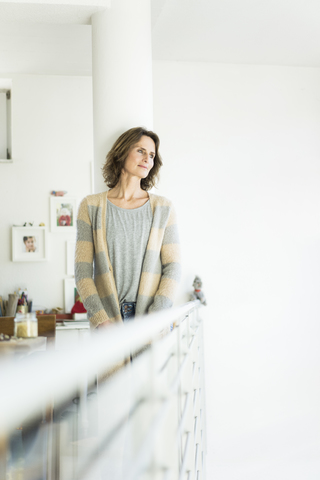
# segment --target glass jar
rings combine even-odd
[[[14,322],[14,336],[24,338],[32,338],[38,336],[38,323],[37,318],[35,312],[29,313],[21,314],[23,313],[17,313]]]

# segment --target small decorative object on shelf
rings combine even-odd
[[[38,337],[38,323],[37,318],[35,312],[30,313],[22,314],[17,313],[14,320],[14,334],[16,337],[29,338]]]
[[[80,314],[87,313],[87,311],[84,306],[81,298],[79,294],[77,293],[76,295],[76,299],[75,303],[72,308],[71,311],[72,314]]]
[[[190,296],[190,300],[194,300],[199,299],[201,303],[205,306],[207,305],[206,300],[206,299],[203,292],[201,291],[202,283],[202,282],[199,276],[196,276],[193,283],[194,291]]]
[[[15,291],[14,293],[10,294],[9,292],[8,297],[8,301],[4,301],[4,311],[3,316],[14,316],[16,313],[19,296]]]
[[[52,308],[51,313],[56,314],[62,314],[64,310],[62,309],[64,308],[58,307],[54,307],[56,308]]]
[[[21,225],[15,225],[14,223],[13,227],[27,227],[29,225],[31,228],[34,224],[34,220],[33,222],[25,222]],[[40,226],[44,226],[44,222],[43,224],[38,225]]]
[[[51,195],[56,196],[63,196],[67,194],[67,191],[53,191],[52,190]]]
[[[19,295],[18,300],[16,313],[20,313],[23,314],[32,312],[32,300],[28,298],[28,292],[27,287],[23,289],[19,288],[18,295]]]
[[[0,342],[3,341],[10,341],[10,336],[2,333],[0,333]]]

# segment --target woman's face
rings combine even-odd
[[[130,150],[123,167],[123,171],[128,174],[139,177],[141,179],[147,177],[150,171],[154,164],[155,152],[156,150],[154,141],[150,137],[146,136],[142,136],[139,142],[133,146]]]

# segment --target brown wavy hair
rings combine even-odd
[[[159,171],[163,163],[159,150],[160,139],[154,132],[146,130],[144,127],[136,127],[128,130],[121,135],[115,142],[106,157],[106,161],[102,168],[102,172],[105,183],[109,188],[113,188],[118,184],[123,166],[131,148],[139,142],[142,136],[148,136],[155,142],[155,151],[154,164],[147,177],[142,179],[141,180],[141,188],[146,191],[151,189],[157,182],[159,175]]]

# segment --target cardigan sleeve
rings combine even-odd
[[[108,321],[109,319],[97,291],[93,278],[94,244],[92,223],[89,214],[87,200],[85,197],[81,203],[78,211],[77,224],[77,233],[75,257],[75,280],[77,288],[88,314],[89,319],[93,327],[97,327],[101,323]]]
[[[148,310],[149,313],[172,307],[173,303],[181,277],[181,255],[178,231],[176,215],[174,207],[171,204],[169,217],[165,228],[161,247],[160,251],[160,255],[162,267],[162,271],[159,285],[154,297],[154,301],[150,306]]]

